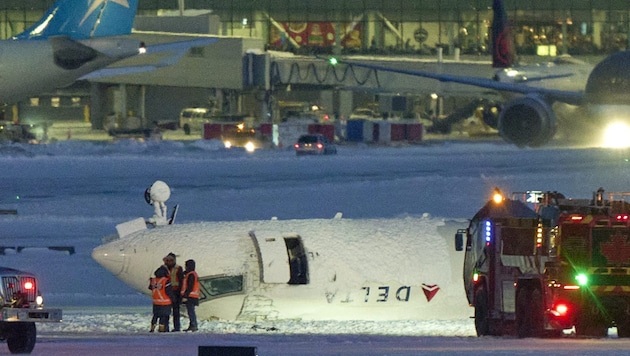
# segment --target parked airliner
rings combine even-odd
[[[214,39],[207,39],[174,44],[158,45],[154,48],[146,48],[141,41],[123,37],[130,34],[137,10],[138,0],[58,0],[39,21],[23,32],[7,40],[0,41],[0,103],[9,103],[71,84],[76,80],[123,59],[147,52],[164,51],[181,51],[197,45],[201,46],[211,44]]]
[[[547,144],[555,135],[558,128],[558,113],[554,104],[563,103],[571,106],[562,110],[563,131],[585,131],[591,136],[597,132],[603,136],[607,128],[614,127],[617,134],[624,129],[623,141],[630,144],[630,119],[627,114],[630,110],[630,67],[630,50],[614,53],[593,67],[573,61],[564,65],[549,64],[532,67],[516,68],[512,67],[514,58],[505,9],[501,0],[493,0],[494,19],[492,27],[493,53],[493,65],[502,69],[492,78],[470,77],[396,68],[370,63],[366,61],[337,59],[338,63],[375,70],[404,74],[490,89],[509,94],[494,122],[486,122],[499,130],[500,136],[506,141],[522,147],[527,146],[535,147]],[[606,144],[602,139],[597,144]]]
[[[253,321],[289,319],[294,320],[428,320],[466,318],[470,313],[463,288],[461,255],[454,252],[452,236],[457,229],[465,227],[466,221],[449,221],[428,217],[412,217],[396,219],[346,219],[337,214],[335,218],[323,219],[209,222],[174,224],[172,220],[149,219],[155,227],[147,229],[145,219],[140,218],[117,225],[117,233],[104,239],[106,243],[93,250],[92,257],[119,279],[140,292],[149,295],[148,284],[154,270],[162,264],[162,258],[172,251],[182,263],[189,258],[196,261],[202,295],[197,312],[199,319],[208,319]],[[158,216],[167,207],[151,197]],[[153,185],[165,191],[163,182],[158,181]]]

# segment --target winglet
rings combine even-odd
[[[494,16],[491,31],[492,29],[492,45],[493,67],[496,68],[509,68],[514,64],[515,58],[514,44],[509,23],[503,2],[502,0],[493,0],[493,8]]]
[[[85,0],[81,1],[71,0],[58,0],[39,21],[23,32],[12,38],[16,40],[35,39],[46,39],[52,36],[66,36],[72,39],[84,39],[94,37],[125,35],[130,34],[137,10],[139,0]]]

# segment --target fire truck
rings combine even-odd
[[[587,199],[570,199],[557,192],[531,191],[513,194],[507,199],[497,188],[493,197],[472,218],[467,229],[458,230],[455,239],[456,251],[465,250],[464,265],[464,286],[469,303],[474,309],[475,328],[478,335],[516,335],[520,337],[562,336],[565,330],[574,329],[576,336],[605,337],[610,327],[616,327],[619,337],[630,337],[630,193],[609,193],[600,189]]]
[[[39,292],[38,281],[33,274],[5,267],[0,267],[0,340],[6,340],[10,352],[18,354],[32,353],[36,340],[36,329],[35,322],[59,322],[63,319],[61,309],[46,309],[43,305],[43,298]]]

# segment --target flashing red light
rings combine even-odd
[[[629,219],[629,215],[627,214],[619,214],[616,216],[616,220],[621,221],[627,222]]]
[[[563,303],[558,303],[560,304],[556,304],[554,310],[560,315],[566,315],[569,309],[567,305]]]
[[[300,145],[299,147],[299,144],[295,143],[297,144],[294,144],[295,149],[299,149]]]
[[[575,222],[579,222],[583,220],[584,217],[580,215],[575,215],[571,216],[571,221]]]
[[[318,142],[317,147],[320,151],[321,150],[324,148],[323,144],[319,143]]]
[[[580,288],[580,286],[576,285],[565,285],[564,284],[563,289],[568,290],[579,290]]]
[[[32,282],[25,282],[23,287],[24,287],[25,290],[30,290],[34,288],[34,286]]]
[[[329,115],[324,115],[323,117],[324,121],[328,121],[329,119]]]

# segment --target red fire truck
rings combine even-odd
[[[469,303],[474,307],[475,326],[478,336],[513,334],[523,337],[560,336],[564,330],[575,328],[577,336],[606,336],[610,327],[617,327],[619,337],[630,337],[630,193],[607,193],[601,188],[587,199],[569,199],[556,192],[531,191],[513,194],[511,198],[506,198],[496,189],[494,197],[481,208],[471,220],[468,229],[459,230],[456,236],[456,250],[465,250],[464,267],[464,284]]]

